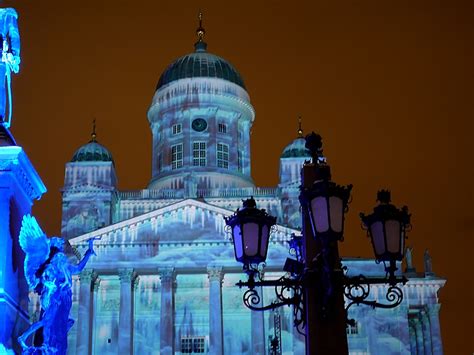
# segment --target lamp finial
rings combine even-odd
[[[382,204],[389,204],[391,201],[391,192],[388,190],[384,189],[377,191],[377,201],[378,201]]]

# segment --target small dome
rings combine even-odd
[[[305,146],[306,141],[303,137],[299,137],[294,140],[287,146],[285,148],[282,153],[281,158],[308,158],[312,157],[310,152]]]
[[[94,161],[103,162],[107,162],[109,161],[113,163],[113,159],[111,153],[105,147],[94,140],[91,140],[90,142],[84,145],[77,150],[71,160],[71,162],[90,162]]]
[[[173,62],[162,74],[158,82],[156,89],[158,89],[172,82],[180,79],[200,77],[217,78],[232,82],[245,89],[245,86],[242,78],[238,71],[228,62],[222,58],[206,51],[207,45],[205,42],[197,42],[195,45],[195,52],[184,56]]]

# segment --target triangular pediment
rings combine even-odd
[[[100,239],[99,244],[121,244],[146,242],[140,232],[144,232],[148,227],[154,235],[150,240],[162,242],[181,243],[189,243],[201,241],[227,241],[224,217],[230,216],[235,212],[195,199],[187,199],[155,210],[96,230],[76,237],[69,240],[72,245],[84,244],[88,240],[92,238]],[[297,230],[278,225],[275,232],[281,237],[295,233],[299,233]]]
[[[199,200],[191,199],[186,199],[133,218],[122,221],[79,236],[69,240],[70,244],[79,247],[82,252],[87,246],[87,241],[92,238],[98,238],[94,243],[99,259],[106,260],[145,260],[156,259],[171,261],[178,256],[182,259],[188,259],[194,262],[198,259],[204,259],[222,257],[225,252],[225,259],[233,260],[233,247],[226,229],[224,216],[230,216],[235,212]],[[298,233],[297,230],[277,225],[272,236],[272,240],[283,246],[287,255],[287,247],[286,242],[292,233]]]

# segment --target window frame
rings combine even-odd
[[[183,157],[184,159],[183,152],[183,143],[179,143],[171,146],[170,155],[171,169],[174,170],[179,169],[183,167]]]
[[[174,136],[182,133],[182,124],[180,123],[175,123],[177,124],[173,124],[171,128],[171,134]]]
[[[218,133],[227,134],[227,124],[223,123],[218,123]]]
[[[218,168],[229,169],[229,159],[230,161],[229,145],[225,143],[217,143],[216,152],[217,166]]]
[[[192,144],[192,156],[193,166],[199,167],[203,167],[207,166],[207,142],[205,141],[193,141]],[[195,146],[198,145],[198,147]],[[197,157],[196,155],[197,152]]]

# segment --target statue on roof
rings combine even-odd
[[[430,254],[428,249],[425,249],[424,256],[424,267],[425,275],[428,276],[432,276],[434,275],[432,265],[432,258]]]
[[[48,238],[37,223],[36,219],[28,214],[23,217],[22,225],[19,237],[20,245],[26,255],[24,263],[24,272],[28,286],[40,295],[41,313],[40,320],[32,324],[18,339],[23,349],[23,354],[67,354],[67,333],[74,323],[69,317],[70,310],[72,305],[72,275],[81,273],[90,257],[95,254],[93,247],[93,238],[89,240],[89,247],[81,261],[77,264],[70,263],[64,249],[64,239],[58,237]],[[27,338],[42,328],[43,343],[41,347],[29,346],[26,343]]]
[[[20,38],[17,21],[18,16],[16,11],[12,8],[0,8],[0,42],[1,50],[0,73],[0,77],[3,82],[0,88],[0,124],[4,125],[7,129],[11,126],[12,106],[11,79],[11,73],[19,73],[20,57]],[[8,107],[8,114],[7,111],[7,105]]]

